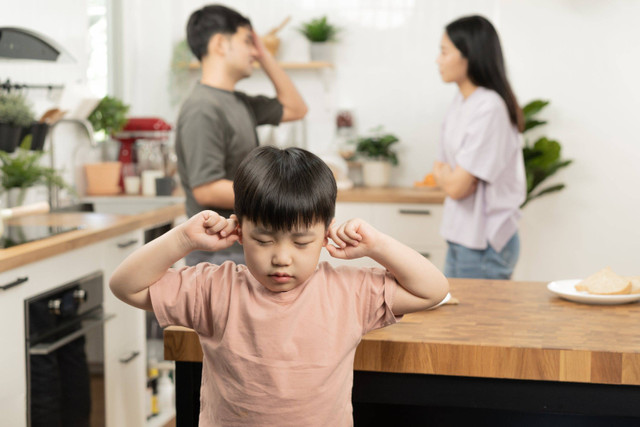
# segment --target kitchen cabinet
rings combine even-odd
[[[2,342],[0,356],[0,376],[2,384],[0,388],[0,426],[19,426],[26,425],[26,395],[26,353],[24,300],[102,269],[101,262],[103,253],[102,244],[94,244],[12,269],[0,273],[0,286],[12,283],[17,279],[28,278],[23,283],[0,292],[0,318]]]
[[[105,312],[117,315],[105,325],[105,366],[106,426],[141,426],[146,422],[145,399],[146,371],[145,321],[145,312],[130,306],[117,299],[108,287],[109,278],[122,260],[142,245],[144,237],[142,230],[137,230],[103,242],[104,260],[103,264],[105,279]]]
[[[426,257],[439,269],[443,270],[446,253],[446,243],[439,233],[439,228],[442,217],[442,205],[434,203],[394,203],[354,202],[337,202],[336,207],[336,223],[339,224],[351,218],[361,218],[370,223],[372,226],[414,249]],[[320,261],[328,261],[335,265],[347,264],[348,265],[368,267],[379,266],[376,262],[368,258],[362,258],[355,260],[339,260],[333,258],[323,250]]]
[[[2,351],[0,355],[0,376],[2,383],[0,390],[0,426],[26,426],[26,356],[24,300],[38,294],[97,271],[103,271],[104,312],[117,315],[104,324],[104,350],[106,425],[116,427],[146,425],[146,367],[145,312],[124,304],[113,295],[108,286],[109,279],[114,270],[125,257],[143,244],[144,230],[140,229],[125,234],[52,257],[0,273],[0,286],[12,283],[18,279],[29,278],[25,282],[0,292],[0,316],[2,327]]]

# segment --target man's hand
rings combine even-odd
[[[342,259],[353,259],[372,255],[377,250],[381,240],[379,232],[365,221],[357,218],[352,219],[337,227],[331,226],[329,232],[329,236],[337,246],[330,244],[326,246],[327,250],[332,257]]]
[[[238,222],[237,218],[234,214],[228,220],[213,211],[205,210],[195,215],[181,226],[182,243],[187,251],[196,250],[215,251],[225,249],[231,246],[234,242],[239,240],[238,229]]]
[[[252,34],[253,42],[257,52],[256,56],[256,60],[261,63],[262,63],[263,59],[268,55],[271,55],[264,45],[261,38],[252,29]]]

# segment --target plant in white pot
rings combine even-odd
[[[316,61],[333,62],[333,49],[337,34],[340,30],[335,26],[329,23],[326,16],[320,18],[316,18],[304,23],[298,30],[307,38],[310,43],[310,56],[312,61]]]
[[[362,161],[363,184],[368,187],[383,187],[389,185],[391,171],[391,167],[397,165],[398,161],[396,153],[392,150],[391,146],[399,141],[395,135],[383,132],[382,126],[372,130],[373,134],[371,136],[358,138],[356,148],[356,154]]]

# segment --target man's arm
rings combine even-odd
[[[266,50],[259,36],[253,33],[254,43],[258,52],[257,60],[273,84],[276,90],[277,98],[283,107],[283,114],[281,122],[293,121],[302,119],[306,114],[308,110],[305,102],[289,77],[285,72],[278,64],[274,57]]]
[[[237,226],[237,220],[234,215],[228,220],[211,211],[202,211],[182,224],[140,248],[127,257],[118,267],[110,279],[109,285],[114,295],[126,303],[135,307],[149,311],[153,310],[149,293],[149,287],[163,276],[172,265],[190,252],[197,249],[213,251],[223,249],[232,245],[239,238],[236,232]]]
[[[455,170],[452,170],[448,164],[436,161],[433,169],[434,177],[438,186],[441,187],[446,194],[453,199],[457,200],[465,198],[474,193],[477,188],[478,179],[460,166],[456,166]]]
[[[226,179],[220,179],[193,188],[193,195],[197,202],[202,206],[214,206],[218,208],[232,210],[234,207],[234,202],[233,181]]]
[[[449,285],[447,279],[431,262],[414,250],[385,234],[378,231],[361,219],[352,219],[339,227],[330,229],[329,235],[334,242],[340,246],[327,245],[327,249],[332,256],[343,259],[350,259],[368,256],[386,268],[396,279],[400,286],[397,291],[394,300],[392,309],[395,316],[422,310],[434,306],[443,300],[449,291]]]

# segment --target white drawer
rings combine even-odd
[[[444,241],[439,234],[439,229],[442,217],[442,206],[431,204],[380,204],[376,209],[376,220],[380,229],[391,236],[413,248],[436,246],[444,246]]]

